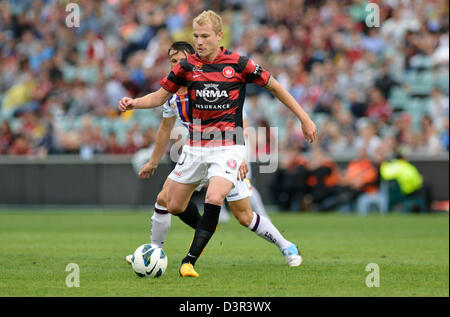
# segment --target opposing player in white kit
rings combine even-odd
[[[281,252],[284,256],[289,266],[297,266],[301,264],[301,256],[293,252],[289,252],[289,248],[295,248],[294,244],[284,238],[272,223],[266,218],[253,212],[250,206],[249,198],[252,194],[252,188],[249,180],[245,178],[246,168],[244,167],[236,186],[230,192],[226,198],[233,213],[240,224],[248,228],[264,239],[277,245]],[[139,175],[143,178],[148,178],[153,174],[157,167],[168,146],[171,132],[176,123],[183,128],[181,132],[187,132],[185,125],[189,123],[188,112],[188,100],[185,94],[185,87],[182,87],[171,97],[167,103],[163,105],[163,118],[157,134],[155,146],[150,159],[139,171]],[[161,246],[163,245],[171,223],[171,215],[167,210],[167,183],[171,181],[168,177],[161,191],[158,195],[154,213],[151,219],[151,243]],[[180,60],[193,53],[193,48],[188,42],[174,42],[168,52],[171,68],[173,68]],[[182,212],[180,219],[190,226],[195,228],[200,217],[195,207],[191,206],[195,210],[190,210],[191,215],[188,220]],[[125,260],[131,264],[132,255],[128,255]]]

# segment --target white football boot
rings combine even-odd
[[[125,258],[125,261],[129,264],[131,265],[132,264],[133,254],[129,254],[131,255],[127,255]]]
[[[289,247],[282,249],[282,253],[286,260],[289,266],[292,267],[300,266],[302,263],[302,258],[300,252],[299,252],[297,247],[295,244],[291,244]]]

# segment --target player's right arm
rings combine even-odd
[[[154,108],[162,105],[169,100],[173,93],[170,92],[163,88],[160,89],[152,93],[146,95],[142,97],[133,99],[134,98],[125,97],[121,99],[118,106],[119,110],[124,112],[128,110],[137,109]]]
[[[139,172],[139,177],[146,179],[153,175],[159,164],[169,144],[171,132],[175,124],[176,120],[176,115],[171,117],[163,117],[160,125],[157,132],[156,138],[155,147],[152,153],[151,157],[147,163],[143,165]]]
[[[119,104],[119,110],[124,111],[135,109],[152,108],[156,107],[161,106],[167,102],[174,93],[178,91],[181,86],[187,86],[187,83],[185,79],[186,75],[185,69],[180,65],[182,61],[174,66],[168,76],[162,79],[160,83],[162,87],[157,91],[149,94],[140,98],[133,99],[126,97],[122,98]]]
[[[120,111],[125,111],[129,110],[136,109],[152,108],[164,105],[170,98],[181,86],[187,86],[187,83],[185,79],[186,75],[185,69],[181,66],[180,67],[181,62],[174,66],[168,76],[161,80],[160,84],[162,86],[159,90],[139,98],[134,99],[127,97],[122,98],[120,102],[118,107]]]

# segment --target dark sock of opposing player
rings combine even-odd
[[[196,229],[193,241],[189,250],[188,254],[182,261],[182,263],[190,263],[194,266],[196,261],[207,244],[214,233],[216,229],[218,222],[221,206],[207,203],[205,203],[204,208],[204,213],[200,220]]]
[[[176,215],[185,223],[189,226],[195,230],[201,218],[198,208],[194,202],[190,201],[189,202],[186,210],[182,213]]]

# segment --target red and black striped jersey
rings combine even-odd
[[[204,61],[198,54],[192,54],[175,65],[167,77],[160,81],[162,87],[168,91],[174,93],[182,86],[186,86],[188,90],[190,114],[189,137],[187,144],[193,146],[207,146],[244,145],[242,112],[245,96],[245,88],[247,83],[254,83],[262,86],[266,85],[271,74],[247,57],[228,51],[222,47],[221,52],[213,62]]]

